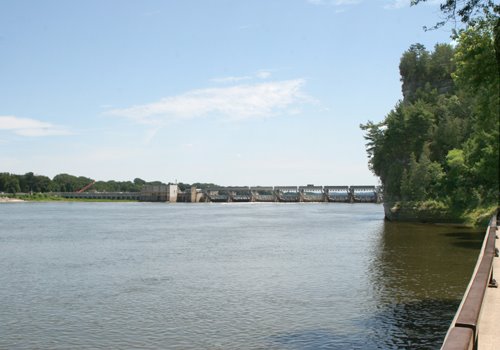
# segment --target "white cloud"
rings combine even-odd
[[[266,79],[270,77],[271,76],[271,72],[266,70],[259,70],[258,72],[253,75],[241,76],[237,76],[219,77],[211,79],[210,81],[217,83],[226,84],[231,84],[238,83],[244,81],[250,81],[256,79]]]
[[[391,0],[391,2],[385,5],[384,6],[385,9],[400,9],[405,7],[409,7],[411,3],[411,0]]]
[[[109,110],[106,114],[116,116],[129,118],[140,123],[154,125],[161,125],[170,120],[189,119],[211,116],[232,120],[240,120],[272,116],[282,112],[286,113],[291,109],[296,109],[299,103],[312,100],[301,91],[305,81],[301,79],[291,80],[242,85],[220,88],[213,88],[193,90],[179,95],[166,97],[157,102],[120,109]]]
[[[63,135],[67,135],[72,134],[64,127],[41,121],[29,118],[22,118],[14,116],[0,116],[0,130],[5,130],[10,131],[18,135],[23,136],[44,136]]]

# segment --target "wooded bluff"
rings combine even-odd
[[[380,123],[368,122],[360,127],[365,131],[370,169],[380,178],[384,188],[384,200],[386,204],[386,216],[390,219],[398,219],[400,210],[412,208],[410,215],[401,215],[400,219],[414,219],[422,221],[466,221],[474,220],[494,210],[498,204],[499,187],[499,68],[495,53],[494,31],[499,19],[495,17],[484,17],[454,35],[456,45],[438,44],[430,52],[421,44],[412,45],[401,57],[399,68],[401,77],[403,97]]]

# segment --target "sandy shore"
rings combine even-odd
[[[24,202],[24,200],[19,199],[15,198],[1,197],[0,198],[0,203],[9,203],[20,202]]]

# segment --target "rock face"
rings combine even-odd
[[[385,218],[390,221],[420,222],[425,223],[459,223],[461,222],[460,218],[454,217],[448,210],[440,208],[422,208],[418,206],[413,202],[397,202],[385,201],[383,205],[384,205]]]

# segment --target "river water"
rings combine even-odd
[[[470,278],[484,233],[452,227],[383,222],[383,206],[372,204],[251,204],[56,203],[16,203],[0,205],[0,348],[5,349],[308,349],[434,349],[439,347]]]

